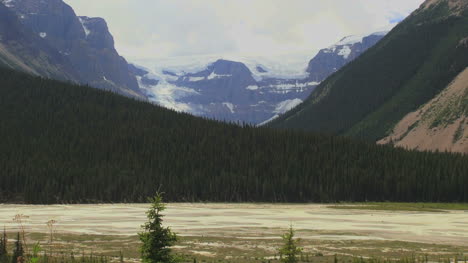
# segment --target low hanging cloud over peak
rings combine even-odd
[[[273,56],[302,51],[315,50],[329,45],[348,35],[369,33],[392,27],[420,5],[423,0],[297,0],[286,1],[282,0],[98,0],[64,0],[74,8],[78,15],[97,16],[105,18],[116,41],[117,48],[121,54],[131,59],[155,58],[194,55],[221,54],[237,54],[261,56]]]

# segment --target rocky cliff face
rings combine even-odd
[[[115,51],[113,38],[108,29],[105,21],[100,18],[77,17],[73,9],[61,0],[2,0],[3,4],[14,13],[24,28],[39,37],[47,48],[41,48],[43,55],[48,57],[50,61],[58,61],[62,62],[57,67],[66,69],[67,75],[63,78],[72,80],[98,88],[110,90],[129,96],[141,98],[145,97],[144,93],[139,89],[135,76],[129,71],[127,62]]]
[[[0,2],[0,65],[16,69],[27,72],[31,74],[44,76],[46,77],[60,79],[75,80],[73,76],[69,73],[71,70],[71,66],[67,65],[66,60],[59,54],[57,50],[50,46],[45,40],[22,24],[16,14]]]

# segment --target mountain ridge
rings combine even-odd
[[[467,65],[468,60],[466,46],[460,45],[468,32],[467,13],[451,13],[446,0],[427,9],[424,4],[396,27],[376,45],[354,61],[341,69],[319,85],[306,101],[271,124],[270,127],[301,129],[345,135],[376,142],[389,134],[396,123],[406,115],[432,99],[446,87]]]
[[[306,70],[309,74],[308,80],[320,82],[324,80],[329,76],[344,66],[358,57],[369,48],[373,46],[385,36],[389,32],[385,31],[386,32],[378,32],[363,36],[348,36],[343,38],[337,43],[327,48],[320,50],[318,54],[315,57],[311,59]]]
[[[352,61],[368,48],[374,45],[384,36],[386,31],[365,36],[355,36],[347,37],[338,42],[334,46],[323,49],[309,61],[309,72],[305,71],[307,63],[304,63],[304,73],[288,77],[277,71],[278,67],[261,60],[243,58],[225,58],[217,59],[213,58],[213,62],[206,62],[195,65],[191,63],[189,67],[185,68],[178,65],[159,67],[158,72],[147,73],[146,78],[151,78],[157,80],[156,85],[147,85],[140,80],[140,85],[146,89],[148,94],[152,94],[150,100],[164,106],[191,113],[195,115],[220,120],[236,122],[245,122],[257,125],[262,125],[275,118],[302,102],[325,77],[331,74],[338,68]],[[238,68],[232,72],[223,70],[223,67]],[[147,66],[147,71],[152,71],[151,66]]]

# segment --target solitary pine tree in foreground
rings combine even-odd
[[[281,258],[281,262],[286,263],[294,263],[298,262],[298,256],[300,252],[301,254],[302,248],[298,247],[299,240],[294,240],[295,232],[292,226],[293,225],[291,225],[288,231],[282,237],[284,244],[279,250],[279,253]]]
[[[161,193],[157,193],[155,197],[148,199],[151,204],[150,209],[146,212],[148,220],[142,227],[145,231],[139,234],[140,239],[143,243],[141,248],[142,262],[145,263],[172,263],[180,261],[177,256],[172,254],[171,248],[177,241],[177,237],[175,233],[173,233],[169,227],[162,227],[163,219],[164,215],[161,214],[166,208],[163,202],[163,198]]]

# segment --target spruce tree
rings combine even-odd
[[[286,263],[294,263],[299,262],[297,258],[299,254],[302,250],[302,248],[298,247],[299,240],[294,240],[295,232],[292,226],[293,225],[291,225],[288,231],[282,237],[284,243],[283,247],[280,248],[279,251],[281,262]]]
[[[151,204],[150,209],[146,212],[148,220],[142,227],[145,231],[138,234],[142,243],[141,251],[142,263],[172,263],[181,261],[176,256],[172,254],[171,248],[177,241],[177,235],[168,227],[164,227],[162,226],[164,214],[161,214],[166,208],[163,202],[163,198],[161,193],[157,193],[155,197],[148,199]]]

